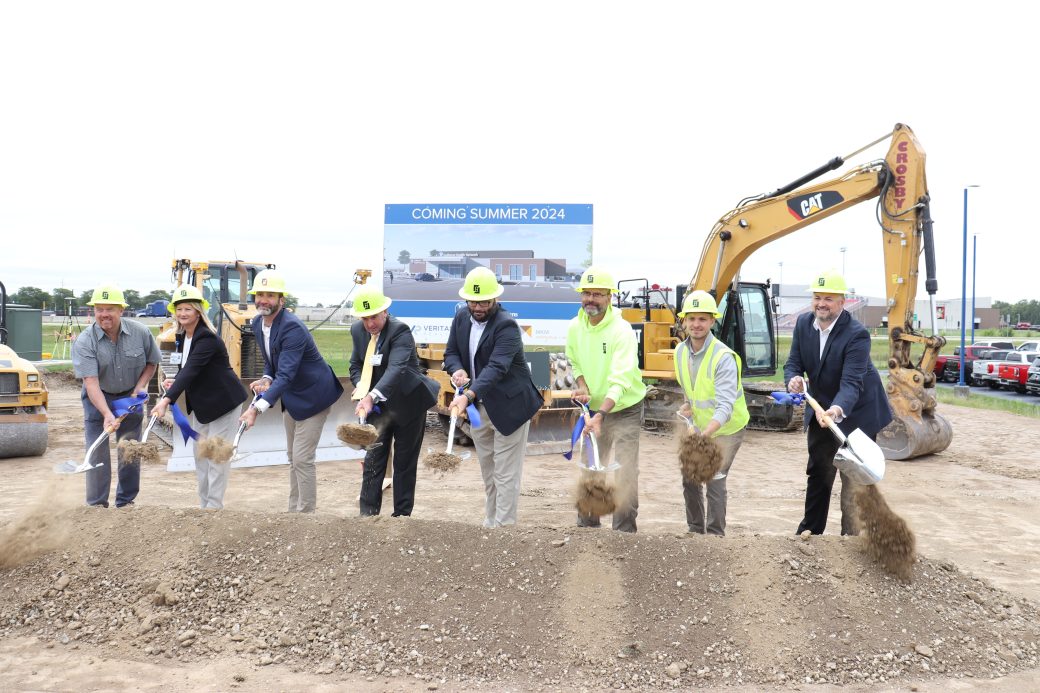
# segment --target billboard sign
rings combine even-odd
[[[575,288],[583,270],[592,262],[592,204],[430,204],[387,204],[385,211],[383,283],[384,293],[394,301],[390,312],[411,326],[416,343],[445,343],[455,313],[466,306],[458,293],[468,272],[481,265],[493,271],[505,290],[499,300],[520,325],[525,345],[564,345],[568,323],[581,307]]]

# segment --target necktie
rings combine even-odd
[[[370,335],[370,339],[364,359],[360,380],[354,391],[352,398],[354,400],[361,400],[368,394],[371,386],[373,366],[372,362],[375,352],[378,337]]]

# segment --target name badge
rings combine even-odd
[[[182,362],[182,353],[176,352],[172,354],[171,353],[170,362],[173,365],[180,365]]]
[[[377,353],[378,354],[373,354],[372,361],[372,366],[380,366],[383,361],[383,354]]]

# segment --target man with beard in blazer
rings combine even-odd
[[[253,392],[262,396],[241,415],[240,420],[251,427],[259,414],[280,401],[283,409],[282,418],[287,440],[287,454],[290,470],[290,488],[288,512],[316,512],[316,452],[323,427],[332,407],[343,392],[343,388],[330,365],[321,356],[313,337],[299,318],[285,309],[285,296],[287,289],[283,276],[275,270],[269,269],[257,273],[251,291],[259,315],[251,322],[264,362],[264,376],[250,385]]]
[[[392,301],[377,289],[365,287],[353,301],[355,316],[360,319],[351,326],[353,349],[350,362],[350,377],[355,386],[356,413],[379,430],[377,445],[366,452],[359,505],[361,516],[379,515],[381,507],[383,482],[392,444],[393,448],[393,516],[409,516],[413,510],[418,459],[424,435],[426,411],[435,404],[438,388],[420,372],[414,341],[409,326],[387,313]],[[373,415],[376,404],[381,411]]]
[[[790,353],[784,371],[788,392],[805,392],[805,375],[808,379],[810,393],[846,435],[858,428],[872,439],[893,419],[886,392],[879,373],[870,360],[871,339],[868,330],[843,309],[848,291],[844,278],[831,270],[815,277],[809,290],[812,294],[812,312],[799,316],[794,330]],[[823,421],[823,415],[816,414],[816,427],[805,418],[809,455],[804,517],[796,533],[808,530],[813,534],[822,534],[826,526],[831,493],[836,471],[833,461],[840,444]],[[841,472],[841,534],[846,535],[857,534],[852,481]]]
[[[523,462],[530,420],[543,404],[527,365],[519,325],[496,300],[504,291],[491,270],[480,266],[467,275],[458,295],[467,301],[467,308],[456,313],[450,329],[444,357],[444,366],[454,385],[466,389],[450,403],[461,411],[471,404],[476,405],[481,425],[471,427],[486,493],[484,526],[490,528],[516,524]]]

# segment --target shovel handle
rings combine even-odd
[[[805,399],[816,413],[820,414],[824,422],[843,445],[847,439],[844,434],[833,421],[833,419],[828,415],[822,407],[808,392],[808,381],[806,380],[804,393]]]
[[[446,453],[450,455],[452,452],[454,441],[454,434],[459,413],[458,409],[455,407],[450,407],[450,422],[447,442]]]

